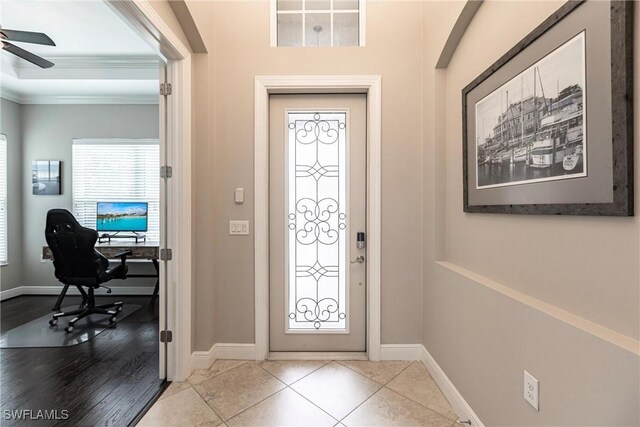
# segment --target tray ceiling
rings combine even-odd
[[[6,28],[30,31],[44,32],[54,40],[56,47],[17,43],[22,47],[55,63],[54,68],[43,70],[6,52],[0,53],[1,74],[0,87],[3,97],[22,103],[84,103],[101,101],[107,103],[157,103],[159,61],[153,50],[103,1],[13,0],[3,0],[0,4],[0,25]]]

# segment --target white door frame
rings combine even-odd
[[[151,5],[149,0],[104,0],[122,19],[167,61],[167,73],[173,87],[172,93],[167,100],[167,141],[161,142],[168,145],[168,164],[173,167],[173,177],[168,181],[172,198],[168,207],[168,235],[162,237],[174,253],[168,279],[168,296],[160,291],[160,307],[167,303],[166,327],[173,332],[173,341],[167,345],[167,380],[183,381],[191,374],[191,294],[192,290],[191,249],[192,232],[191,225],[191,53]],[[163,368],[165,360],[161,360],[161,377]],[[166,274],[161,267],[160,275]]]
[[[269,94],[350,93],[365,93],[367,97],[367,284],[367,351],[369,360],[380,360],[380,311],[381,197],[381,76],[259,76],[255,78],[254,143],[255,245],[255,328],[256,360],[265,360],[269,352]]]

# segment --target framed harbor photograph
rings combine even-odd
[[[632,58],[633,2],[615,1],[569,1],[462,91],[463,117],[463,142],[464,212],[600,215],[633,216],[633,185]]]
[[[476,188],[488,188],[586,176],[585,147],[587,142],[583,131],[585,124],[585,35],[584,30],[539,61],[476,103]]]

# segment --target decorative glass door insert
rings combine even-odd
[[[346,237],[348,232],[347,189],[347,146],[346,135],[347,111],[292,111],[288,110],[286,115],[288,128],[286,169],[287,243],[287,314],[288,318],[287,331],[323,332],[348,332],[347,252]]]

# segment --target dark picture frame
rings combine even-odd
[[[606,2],[575,0],[566,3],[462,90],[463,158],[463,212],[480,213],[629,216],[634,215],[633,126],[633,2],[614,0]],[[543,106],[528,107],[540,117],[530,135],[524,129],[524,111],[528,108],[523,90],[514,102],[498,103],[501,108],[499,116],[489,129],[497,122],[502,133],[504,122],[510,119],[522,126],[522,130],[508,135],[486,129],[484,124],[476,123],[481,103],[509,84],[515,79],[560,50],[582,32],[586,41],[583,49],[584,87],[565,78],[566,88],[557,87],[556,97],[534,95],[529,99],[548,101],[546,110]],[[554,141],[552,159],[541,167],[533,164],[532,147],[542,145],[544,125],[554,120],[541,118],[548,117],[573,101],[573,113],[580,112],[580,138],[572,142],[565,126],[563,134],[547,125],[546,141]],[[515,164],[514,149],[526,146],[526,162]],[[577,158],[584,159],[584,166],[574,174],[565,171],[574,166]],[[509,115],[510,109],[521,112],[522,120]],[[563,165],[565,153],[576,154]],[[533,72],[533,78],[543,84],[542,79]],[[610,56],[611,61],[605,61],[603,53]],[[525,169],[535,165],[535,173]],[[572,65],[565,62],[561,65],[569,69]],[[490,152],[496,159],[489,159]]]
[[[62,162],[58,160],[34,160],[32,163],[32,195],[62,195]]]

